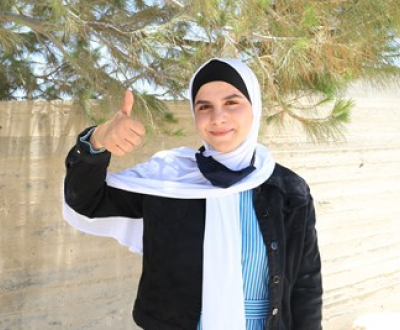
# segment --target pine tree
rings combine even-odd
[[[161,115],[165,115],[167,109],[161,99],[167,97],[184,98],[189,78],[200,63],[213,56],[238,57],[244,60],[253,68],[262,84],[267,122],[283,123],[290,117],[303,126],[312,138],[334,138],[342,132],[343,126],[349,119],[353,101],[343,98],[342,93],[351,82],[361,79],[383,83],[398,73],[399,57],[400,3],[394,0],[334,0],[328,1],[274,0],[212,0],[208,1],[192,0],[147,1],[133,0],[46,0],[34,2],[21,0],[1,0],[0,8],[0,100],[12,100],[19,96],[26,99],[53,99],[70,97],[80,100],[100,99],[106,101],[115,95],[123,95],[122,90],[129,87],[134,90],[148,120],[152,123]]]

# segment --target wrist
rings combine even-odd
[[[89,141],[93,149],[98,150],[104,150],[105,148],[99,141],[98,139],[99,131],[98,131],[101,126],[102,125],[100,125],[95,128],[90,137]]]

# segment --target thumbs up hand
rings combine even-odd
[[[125,92],[125,96],[124,101],[121,107],[120,111],[127,116],[130,117],[134,103],[134,97],[132,92],[128,90]]]
[[[114,115],[111,119],[98,126],[91,135],[90,142],[93,148],[98,149],[104,148],[113,154],[119,156],[123,156],[130,152],[140,145],[142,140],[142,137],[145,133],[145,126],[140,122],[131,118],[130,116],[134,102],[134,97],[131,91],[126,91],[124,101],[121,107]]]

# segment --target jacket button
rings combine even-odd
[[[273,251],[279,250],[278,249],[278,243],[276,241],[272,241],[274,242],[271,242],[270,246]]]
[[[273,278],[273,282],[274,284],[278,284],[280,280],[280,277],[278,276],[274,276]]]
[[[272,315],[275,316],[278,314],[278,308],[274,308],[272,311]]]
[[[264,210],[263,215],[262,213],[262,217],[266,218],[267,216],[268,218],[269,212],[268,210]]]

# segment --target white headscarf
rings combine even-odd
[[[108,185],[129,191],[165,197],[187,199],[206,198],[206,219],[203,262],[202,326],[204,330],[245,330],[245,320],[242,273],[241,266],[241,237],[239,211],[239,193],[257,187],[268,179],[276,164],[265,147],[257,143],[257,139],[261,115],[261,98],[259,84],[253,72],[241,61],[234,59],[217,59],[233,67],[242,78],[246,86],[251,100],[253,112],[253,124],[248,136],[238,148],[228,153],[222,153],[214,150],[205,142],[205,156],[210,156],[234,171],[248,166],[255,150],[256,154],[254,164],[256,170],[239,182],[228,188],[215,187],[202,175],[197,166],[195,155],[198,151],[190,148],[180,148],[158,152],[146,162],[119,173],[109,173],[106,180]],[[90,234],[112,237],[135,252],[141,252],[143,227],[142,219],[131,219],[120,217],[88,218],[77,213],[64,202],[64,218],[77,229]],[[190,84],[190,96],[194,77],[209,62],[205,62],[195,73]],[[194,100],[190,100],[192,109]]]
[[[231,152],[227,153],[223,153],[213,150],[211,146],[204,141],[202,141],[206,150],[204,154],[206,156],[211,156],[216,160],[223,164],[232,170],[238,170],[247,167],[250,163],[257,144],[262,108],[260,89],[258,81],[252,70],[250,70],[248,66],[241,61],[236,59],[213,59],[203,64],[195,73],[190,81],[189,90],[189,95],[192,95],[193,84],[196,76],[203,68],[213,60],[217,60],[225,63],[233,67],[243,80],[246,86],[252,106],[253,114],[253,120],[251,129],[246,139],[238,148]],[[190,96],[190,103],[193,115],[194,113],[194,101]]]

